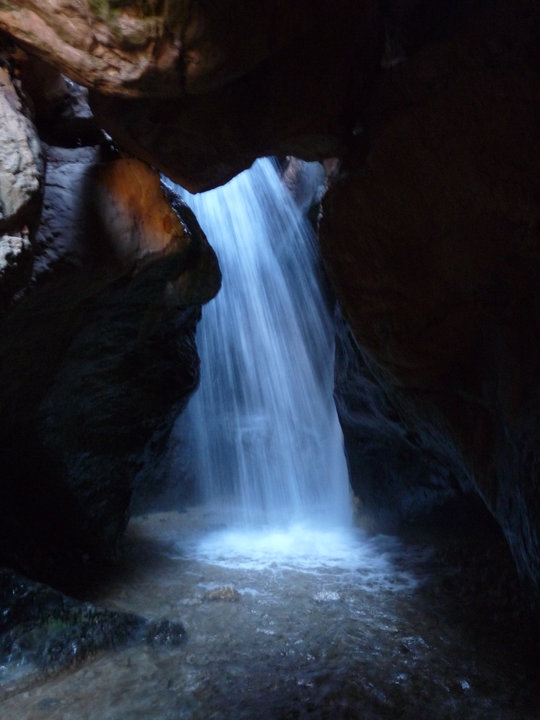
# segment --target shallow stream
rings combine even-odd
[[[347,534],[317,534],[304,527],[294,538],[274,537],[271,544],[252,535],[244,542],[226,540],[217,519],[195,509],[185,513],[158,513],[133,519],[127,533],[125,557],[109,583],[92,600],[150,617],[180,620],[186,627],[186,638],[179,647],[164,649],[145,644],[99,655],[74,668],[49,677],[42,674],[6,679],[0,703],[1,720],[144,720],[338,718],[439,720],[461,718],[469,720],[532,720],[540,716],[533,666],[511,640],[492,635],[490,617],[470,617],[472,608],[460,607],[445,590],[457,570],[441,567],[429,549],[403,545],[388,536],[368,536],[360,530]]]

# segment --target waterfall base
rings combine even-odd
[[[160,647],[144,645],[102,654],[57,676],[34,676],[27,683],[11,681],[8,668],[1,668],[0,708],[2,720],[23,720],[81,718],[88,720],[192,720],[199,717],[220,720],[283,720],[302,717],[324,720],[361,717],[365,720],[449,720],[453,718],[513,720],[532,720],[538,717],[535,658],[527,656],[527,640],[518,620],[498,605],[480,606],[470,578],[461,568],[442,562],[438,553],[427,560],[424,548],[408,547],[388,537],[357,537],[356,551],[362,560],[356,567],[340,562],[308,567],[290,562],[266,562],[255,568],[203,556],[207,518],[196,511],[188,514],[165,513],[134,518],[128,529],[125,561],[109,584],[96,598],[109,606],[153,618],[165,616],[183,622],[187,638],[180,646]]]

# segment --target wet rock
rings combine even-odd
[[[16,235],[0,235],[0,308],[6,308],[14,294],[30,280],[32,269],[32,248],[27,231]]]
[[[185,639],[185,629],[181,623],[167,620],[159,620],[148,624],[146,635],[146,642],[156,648],[165,647],[175,647],[180,645]]]
[[[428,646],[423,638],[419,636],[411,636],[409,637],[404,637],[400,639],[400,651],[407,654],[410,653],[416,654],[420,652],[425,652],[428,648]]]
[[[49,587],[29,580],[8,570],[0,569],[0,604],[2,611],[0,618],[0,663],[7,666],[22,665],[33,666],[45,671],[54,671],[75,664],[100,651],[118,647],[141,637],[147,620],[135,615],[100,608],[90,603],[76,601]]]

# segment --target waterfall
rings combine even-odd
[[[351,515],[348,478],[342,435],[333,400],[333,324],[321,286],[314,232],[282,184],[272,161],[265,158],[221,188],[194,196],[182,191],[182,198],[190,205],[219,258],[224,284],[216,299],[206,306],[196,334],[201,363],[201,384],[176,427],[176,436],[186,449],[204,503],[220,508],[221,515],[247,526],[284,526],[312,519],[323,525],[348,525]]]

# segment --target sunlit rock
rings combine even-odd
[[[74,4],[71,0],[11,0],[0,5],[0,28],[8,31],[27,47],[37,49],[41,57],[82,84],[92,85],[105,92],[114,92],[126,95],[161,95],[167,87],[169,92],[176,93],[181,92],[183,68],[180,62],[182,19],[188,13],[188,3],[180,0],[174,3],[174,16],[168,24],[164,16],[168,3],[139,1],[132,3],[124,3],[113,0],[83,0]]]
[[[36,210],[39,210],[39,201],[43,178],[43,159],[41,145],[32,121],[19,93],[11,78],[7,68],[0,66],[0,145],[2,149],[0,156],[0,232],[9,232],[35,220]]]
[[[20,91],[7,68],[0,66],[0,273],[0,312],[7,307],[12,297],[29,279],[32,266],[32,251],[30,239],[34,232],[40,208],[44,167],[41,145],[28,108]]]

